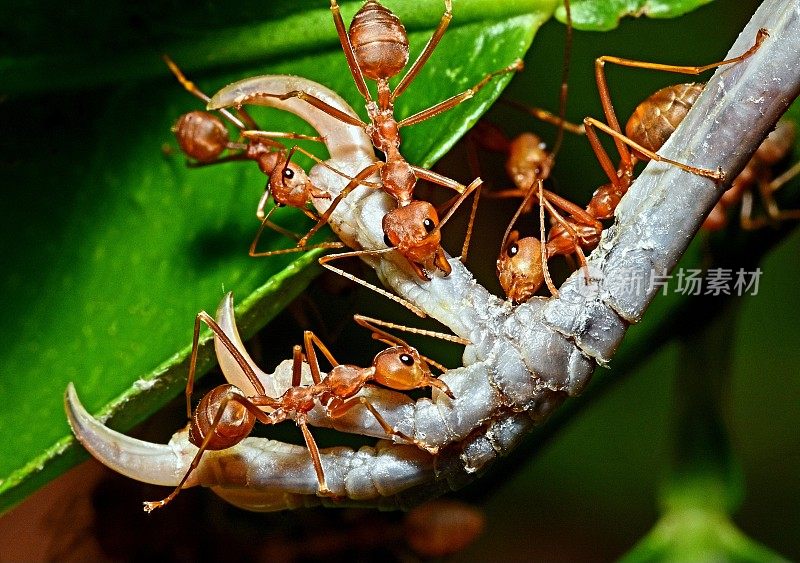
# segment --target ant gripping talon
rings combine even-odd
[[[355,177],[364,179],[378,172],[383,190],[394,198],[399,209],[415,203],[413,191],[418,180],[426,180],[463,194],[466,188],[457,181],[408,163],[400,152],[400,129],[426,120],[448,110],[467,100],[496,77],[522,69],[522,61],[518,60],[503,69],[486,74],[475,86],[400,121],[394,116],[394,102],[415,79],[438,45],[451,20],[450,0],[445,0],[445,11],[426,46],[392,91],[389,82],[403,71],[409,60],[409,50],[406,30],[397,16],[376,0],[367,0],[358,11],[347,29],[342,18],[338,3],[331,0],[331,11],[335,27],[351,74],[358,90],[366,103],[369,120],[364,122],[356,116],[339,110],[321,98],[307,91],[295,89],[281,93],[270,92],[258,79],[232,84],[216,94],[209,107],[216,109],[248,103],[269,105],[274,100],[299,99],[342,122],[361,128],[370,137],[375,148],[384,153],[386,162],[371,164]],[[425,272],[440,268],[447,275],[449,268],[437,239],[439,232],[421,235],[410,233],[416,238],[396,247],[409,259],[416,274],[424,281],[430,278]],[[377,97],[373,100],[365,79],[376,81]],[[348,185],[336,199],[336,203],[353,188]],[[405,233],[387,232],[390,237],[402,238]]]
[[[340,497],[329,489],[327,486],[320,486],[317,492],[317,496],[335,499]]]
[[[633,181],[633,169],[637,161],[650,159],[665,162],[691,173],[722,183],[725,176],[721,167],[714,171],[698,168],[662,157],[656,153],[681,121],[701,92],[702,84],[683,84],[665,88],[657,92],[638,106],[627,123],[623,134],[612,105],[603,69],[606,62],[628,66],[695,74],[722,65],[742,61],[756,51],[766,35],[760,31],[754,45],[740,56],[701,67],[682,67],[641,62],[607,56],[596,59],[596,77],[607,124],[590,117],[584,118],[585,132],[593,150],[610,183],[596,190],[585,210],[541,188],[540,179],[538,200],[542,222],[544,206],[556,220],[546,239],[542,234],[541,241],[532,237],[518,240],[518,234],[510,230],[527,202],[533,202],[533,190],[524,200],[506,231],[497,265],[500,281],[508,297],[515,303],[528,300],[545,280],[554,296],[558,294],[549,278],[547,260],[555,255],[576,253],[581,265],[587,267],[584,251],[594,249],[599,242],[603,227],[600,220],[613,218],[614,211]],[[610,158],[600,143],[596,128],[612,136],[620,156],[619,165],[615,168]],[[556,207],[569,214],[567,218],[562,217]],[[589,284],[589,273],[585,270],[584,277]],[[535,257],[537,250],[541,256],[538,264]]]
[[[222,117],[239,130],[240,134],[244,138],[242,142],[232,142],[228,129],[219,117],[206,111],[193,111],[183,115],[172,128],[181,149],[190,159],[189,166],[196,167],[235,161],[253,160],[269,179],[265,192],[258,203],[256,214],[262,226],[251,246],[250,256],[266,256],[316,248],[306,246],[307,239],[325,223],[338,202],[332,203],[323,219],[308,208],[313,199],[331,199],[331,195],[313,184],[304,170],[291,160],[295,152],[301,153],[335,173],[350,181],[354,179],[327,164],[311,153],[296,145],[289,149],[275,139],[323,141],[321,137],[285,132],[271,132],[259,130],[255,120],[238,104],[234,113],[224,108],[218,109]],[[300,237],[270,221],[269,216],[275,208],[284,205],[298,208],[317,223],[308,236]],[[269,252],[254,252],[264,227],[268,227],[299,242],[295,248]],[[194,96],[208,103],[212,100],[184,76],[179,67],[168,57],[164,56],[165,62],[184,88]],[[276,204],[269,212],[264,211],[270,195]]]
[[[415,439],[394,429],[365,397],[357,395],[371,381],[399,391],[428,387],[448,390],[446,384],[433,377],[423,356],[401,339],[383,330],[367,318],[355,318],[358,323],[372,330],[373,337],[392,346],[378,353],[367,368],[338,363],[323,342],[311,330],[304,333],[303,346],[297,345],[293,347],[292,385],[278,398],[267,395],[264,387],[244,354],[215,321],[204,311],[196,316],[186,391],[187,405],[193,389],[201,323],[205,323],[212,331],[221,345],[229,352],[256,393],[247,397],[236,385],[228,384],[217,386],[204,396],[190,417],[188,438],[198,449],[187,471],[171,494],[159,501],[144,502],[144,509],[148,512],[164,506],[179,494],[191,474],[199,465],[205,451],[226,449],[236,445],[249,436],[256,423],[276,424],[285,420],[294,420],[302,432],[317,476],[319,496],[338,497],[327,486],[318,447],[308,428],[306,417],[317,404],[321,404],[330,418],[339,418],[359,404],[370,411],[386,434],[416,444]],[[309,366],[313,384],[305,386],[300,385],[304,362]],[[332,366],[323,378],[317,356],[318,350]],[[421,333],[435,335],[427,330]]]

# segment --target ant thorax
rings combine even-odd
[[[371,122],[366,126],[366,131],[375,147],[385,154],[393,149],[399,149],[401,138],[398,124],[394,116],[394,111],[393,104],[379,105],[379,103],[371,100],[365,105]]]
[[[373,378],[375,371],[375,367],[363,368],[351,365],[341,364],[331,369],[323,381],[325,388],[333,398],[345,399],[354,396],[364,385],[364,384]]]

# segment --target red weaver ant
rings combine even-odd
[[[455,398],[446,384],[431,375],[428,362],[445,371],[444,367],[421,355],[404,341],[378,327],[378,323],[391,328],[406,328],[358,315],[354,317],[357,323],[371,331],[373,338],[392,346],[376,354],[369,368],[340,364],[317,336],[312,331],[305,331],[303,346],[295,345],[293,349],[292,384],[279,398],[267,396],[264,386],[241,352],[209,314],[202,310],[195,318],[193,345],[186,388],[186,406],[189,419],[189,441],[199,448],[186,473],[172,493],[160,501],[144,502],[144,509],[148,512],[165,505],[177,496],[190,475],[198,467],[204,451],[230,448],[248,437],[257,421],[267,424],[276,424],[285,420],[294,420],[300,428],[312,459],[318,482],[318,495],[333,496],[326,483],[317,445],[307,426],[307,414],[319,403],[332,419],[342,416],[355,406],[362,405],[372,413],[387,435],[411,443],[417,443],[414,439],[391,427],[369,401],[357,393],[372,381],[396,390],[407,390],[425,387],[435,387],[450,397]],[[201,323],[205,323],[232,356],[257,394],[247,397],[236,385],[226,384],[218,386],[205,395],[192,413],[190,402],[196,367]],[[317,357],[318,349],[333,367],[323,379]],[[462,343],[469,342],[453,336],[415,329],[405,329]],[[309,365],[313,385],[301,386],[303,362]]]
[[[719,181],[723,179],[720,172],[701,169],[659,156],[654,151],[659,149],[686,113],[701,89],[680,85],[661,90],[639,105],[626,125],[627,136],[622,133],[612,105],[603,69],[606,62],[635,67],[695,74],[723,65],[739,62],[753,54],[768,35],[763,29],[758,32],[754,45],[740,56],[699,67],[687,67],[643,62],[608,56],[599,57],[595,64],[595,73],[601,100],[608,125],[590,117],[584,119],[586,133],[593,150],[610,182],[596,190],[585,210],[544,189],[539,182],[538,191],[528,195],[537,198],[540,204],[540,239],[529,237],[520,239],[517,232],[510,230],[523,208],[516,213],[505,234],[497,264],[498,274],[507,296],[515,302],[528,300],[545,280],[552,295],[558,295],[547,268],[547,260],[554,255],[575,253],[582,267],[586,266],[584,251],[592,250],[598,244],[603,227],[601,221],[612,218],[617,205],[633,181],[633,169],[638,159],[652,159],[670,164],[692,173]],[[620,156],[620,162],[616,170],[600,142],[594,128],[602,130],[612,136]],[[545,239],[544,233],[544,207],[556,221]],[[565,218],[557,211],[556,207],[570,215]]]
[[[436,210],[431,204],[413,199],[413,190],[418,179],[427,180],[464,194],[467,189],[458,182],[407,162],[400,152],[400,129],[431,118],[472,97],[494,77],[522,69],[522,62],[518,60],[505,68],[488,74],[470,89],[399,121],[394,117],[394,100],[409,86],[436,48],[452,17],[452,1],[445,0],[445,11],[432,36],[419,56],[393,90],[389,86],[389,80],[399,74],[407,65],[409,58],[408,38],[404,27],[396,15],[375,0],[367,0],[354,17],[347,32],[336,0],[330,0],[333,19],[350,70],[359,92],[366,101],[369,124],[336,108],[308,92],[295,90],[281,94],[254,92],[229,104],[210,103],[210,108],[259,102],[263,98],[289,99],[297,97],[344,123],[362,128],[370,137],[375,147],[384,153],[386,161],[373,163],[357,174],[333,201],[314,228],[298,242],[302,246],[332,214],[338,202],[365,179],[378,172],[384,190],[393,196],[398,206],[386,214],[383,221],[386,242],[406,257],[415,273],[423,280],[430,279],[429,271],[435,268],[448,275],[450,268],[437,241],[433,243],[438,234],[439,219]],[[373,99],[366,85],[365,77],[377,81],[377,100]],[[353,256],[351,252],[339,256]]]
[[[181,149],[192,161],[190,166],[202,166],[227,162],[249,160],[255,161],[260,169],[269,179],[264,194],[257,205],[256,216],[263,223],[250,247],[250,256],[264,256],[320,248],[342,248],[342,243],[327,242],[312,246],[305,246],[305,241],[294,248],[265,252],[256,252],[256,246],[265,226],[299,242],[301,237],[270,221],[271,214],[277,207],[290,206],[299,209],[315,222],[320,219],[308,206],[313,198],[330,199],[330,194],[313,185],[303,168],[291,161],[293,153],[298,151],[347,179],[351,178],[334,169],[309,152],[296,145],[288,149],[274,138],[281,138],[322,142],[320,137],[284,132],[273,132],[259,131],[257,136],[248,136],[245,141],[232,141],[228,129],[219,117],[206,111],[192,111],[181,116],[172,128]],[[241,132],[258,129],[256,122],[244,109],[238,108],[235,115],[222,107],[218,112]],[[177,65],[165,54],[164,61],[182,86],[190,93],[207,104],[211,99],[186,77]],[[276,205],[266,213],[265,209],[270,196]],[[221,156],[227,150],[229,154]]]

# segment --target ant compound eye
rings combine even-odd
[[[386,246],[391,248],[393,245],[387,233],[384,233],[384,235],[383,239]]]
[[[423,225],[427,233],[431,233],[434,230],[435,226],[433,219],[427,218],[423,220]]]
[[[275,205],[275,207],[279,207],[280,208],[285,206],[286,204],[280,202],[276,202]]]
[[[519,250],[518,244],[514,243],[507,248],[506,253],[509,258],[513,258],[514,257],[518,254]]]
[[[414,360],[412,356],[408,354],[401,354],[399,358],[401,362],[405,365],[410,367],[414,364]]]
[[[289,167],[285,167],[283,170],[283,177],[287,179],[292,179],[295,175],[293,170]]]

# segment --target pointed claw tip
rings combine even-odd
[[[76,429],[78,426],[77,422],[85,410],[79,399],[73,382],[69,382],[65,390],[64,397],[64,406],[68,422],[75,436],[80,439],[79,435]]]

